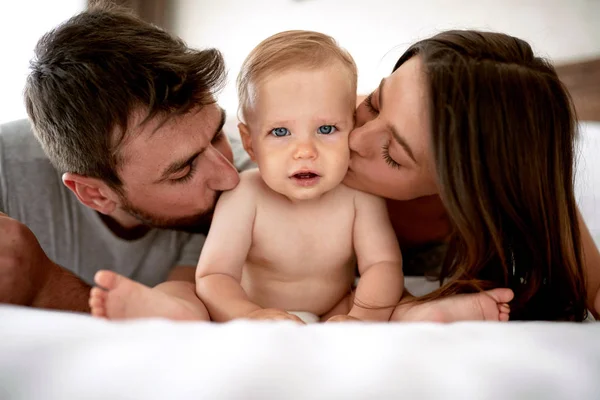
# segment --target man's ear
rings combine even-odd
[[[63,173],[62,180],[65,186],[73,192],[81,203],[103,214],[108,215],[115,211],[119,197],[105,182],[100,179],[88,177],[72,173]]]
[[[238,126],[243,146],[246,151],[249,155],[252,161],[256,163],[254,152],[252,146],[252,142],[251,135],[249,129],[247,125],[243,123],[239,123]]]

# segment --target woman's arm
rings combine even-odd
[[[580,228],[581,241],[583,249],[584,265],[584,271],[586,275],[587,283],[587,292],[588,296],[587,301],[588,307],[592,312],[593,315],[597,320],[600,319],[600,253],[586,225],[578,209],[578,220]]]

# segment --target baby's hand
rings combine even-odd
[[[357,318],[347,315],[335,315],[327,320],[326,322],[360,322],[361,320]]]
[[[252,312],[244,318],[255,320],[290,320],[301,324],[305,324],[300,318],[295,315],[290,314],[282,310],[278,309],[268,308],[270,309],[260,309]]]

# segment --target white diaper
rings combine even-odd
[[[307,324],[320,322],[320,320],[319,316],[310,312],[300,311],[288,311],[288,313],[294,315],[298,317],[304,322]]]

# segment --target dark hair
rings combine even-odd
[[[120,160],[117,147],[130,129],[133,114],[140,111],[144,123],[155,117],[169,118],[215,102],[214,94],[223,87],[226,74],[222,55],[215,49],[198,51],[188,48],[183,41],[119,8],[102,4],[75,16],[43,36],[37,44],[25,90],[25,104],[36,135],[53,164],[59,170],[102,179],[115,189],[120,189],[122,183],[117,172]]]
[[[449,31],[416,43],[398,60],[394,70],[413,56],[421,57],[429,85],[432,142],[441,197],[449,215],[454,231],[440,280],[448,279],[439,289],[423,299],[432,299],[463,292],[471,292],[492,287],[510,287],[516,294],[511,306],[511,319],[583,320],[587,313],[582,251],[574,190],[574,176],[576,121],[570,97],[549,62],[534,55],[530,45],[524,41],[504,34],[472,31]]]

